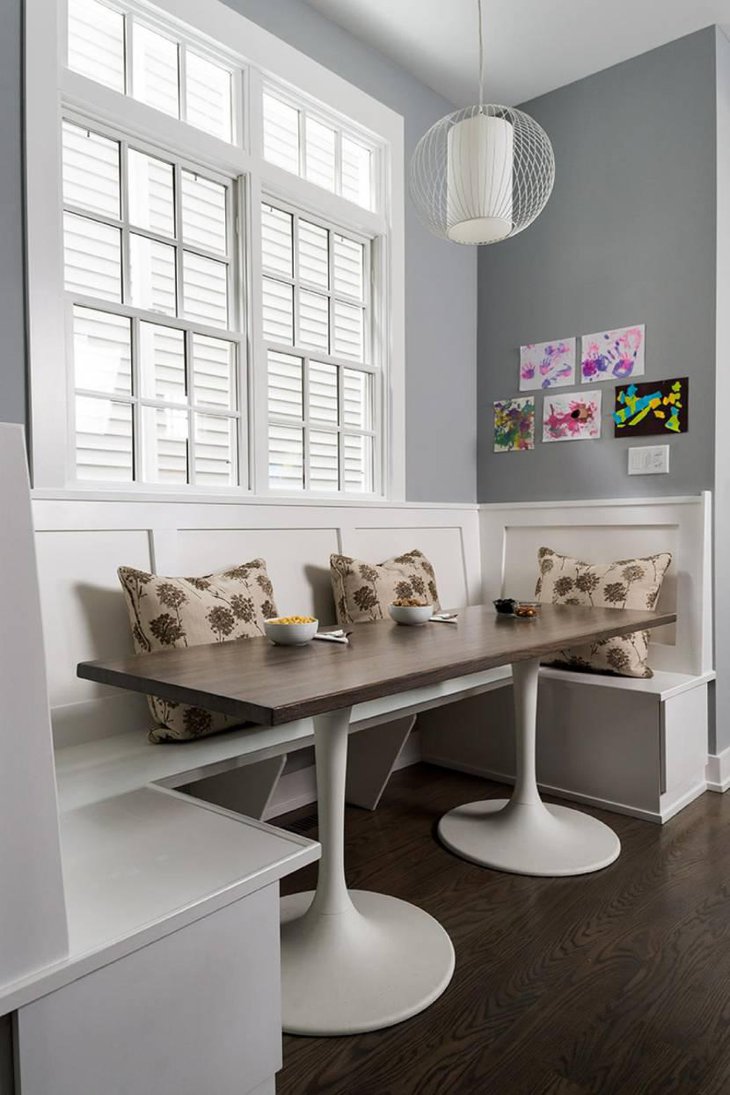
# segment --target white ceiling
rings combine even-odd
[[[483,0],[487,67],[486,100],[514,105],[610,66],[713,23],[730,24],[730,0]],[[306,0],[314,8],[390,58],[457,105],[469,105],[477,100],[477,29],[476,0]]]

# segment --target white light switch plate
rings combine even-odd
[[[628,448],[628,475],[660,474],[669,472],[669,445],[645,446]]]

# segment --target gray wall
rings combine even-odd
[[[453,246],[430,235],[418,222],[406,198],[406,257],[407,499],[427,501],[470,501],[476,498],[476,423],[474,414],[476,345],[476,249]],[[455,108],[398,67],[299,0],[226,0],[227,4],[405,116],[406,164],[420,136],[439,118]],[[434,429],[446,442],[434,443]]]
[[[479,424],[478,495],[482,502],[684,494],[713,487],[715,306],[715,30],[709,28],[532,101],[524,107],[547,130],[555,149],[557,172],[556,188],[543,214],[528,230],[508,242],[482,249],[479,258],[478,414]],[[637,323],[647,324],[646,379],[690,376],[690,433],[670,439],[670,475],[627,477],[627,439],[614,440],[611,419],[614,384],[603,383],[603,436],[599,441],[537,444],[534,452],[493,454],[492,401],[518,394],[519,345]],[[538,434],[543,396],[537,392]]]
[[[23,219],[21,142],[21,18],[22,0],[1,0],[0,5],[0,421],[24,422],[25,418],[25,340],[22,223]]]

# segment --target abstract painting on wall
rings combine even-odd
[[[502,400],[494,403],[494,453],[532,450],[535,446],[535,402],[533,397]]]
[[[574,385],[575,381],[576,349],[576,338],[571,338],[557,341],[523,345],[520,349],[520,391],[527,391]]]
[[[601,414],[602,392],[589,395],[581,393],[546,395],[543,412],[543,442],[597,439],[601,436]]]
[[[583,383],[590,383],[645,375],[645,325],[634,326],[611,330],[583,336],[581,340],[581,379]]]
[[[688,429],[688,378],[677,378],[655,382],[624,385],[616,388],[616,404],[614,414],[615,436],[630,435],[653,435],[669,433],[685,433]]]

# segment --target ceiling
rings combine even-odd
[[[713,23],[730,24],[730,0],[489,0],[483,0],[487,75],[485,99],[514,105],[610,66]],[[306,0],[314,8],[390,58],[456,105],[468,105],[477,100],[477,27],[476,0]]]

